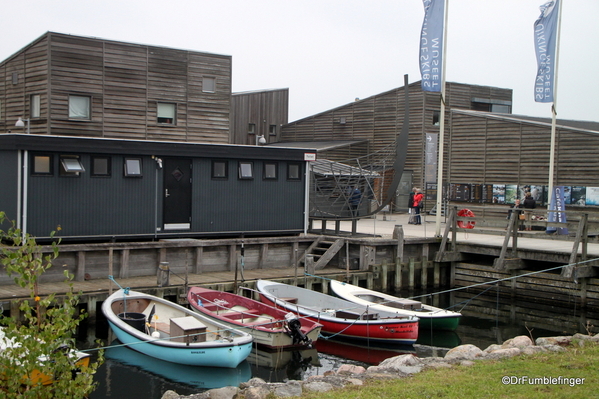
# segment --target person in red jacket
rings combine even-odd
[[[423,203],[422,203],[424,196],[419,188],[417,188],[414,197],[413,201],[413,205],[415,212],[414,224],[419,225],[421,224],[421,220],[420,211],[422,209]]]

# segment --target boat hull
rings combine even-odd
[[[418,318],[412,317],[399,318],[385,313],[369,315],[367,309],[346,301],[313,291],[278,283],[265,282],[264,280],[259,280],[257,285],[261,300],[266,303],[275,307],[280,307],[304,317],[306,317],[323,325],[322,329],[323,335],[339,336],[350,339],[369,340],[375,342],[409,345],[414,344],[418,337]],[[329,304],[338,311],[331,312],[323,307],[316,306],[317,303],[324,304]],[[298,303],[291,303],[281,298],[292,297],[296,298]],[[354,318],[366,314],[367,318]],[[347,318],[340,316],[346,314]],[[343,311],[349,309],[353,311]]]
[[[143,354],[159,359],[184,365],[235,368],[248,357],[251,351],[253,338],[248,334],[234,330],[230,330],[227,326],[215,323],[199,314],[164,299],[132,291],[126,294],[120,289],[103,303],[102,309],[116,338],[126,346]],[[155,316],[160,315],[160,320],[170,320],[174,336],[169,333],[159,332],[158,322],[146,323],[148,327],[143,331],[123,321],[113,309],[123,305],[121,297],[125,297],[129,307],[129,313],[138,312],[142,316],[148,315],[148,321],[153,313],[151,309],[156,310]],[[205,336],[189,334],[188,340],[174,332],[173,320],[183,320],[198,323],[207,328]]]
[[[420,320],[419,325],[420,329],[424,331],[432,329],[437,330],[453,331],[457,329],[461,317],[460,313],[450,311],[428,305],[415,301],[409,301],[420,304],[421,308],[417,310],[404,309],[395,307],[388,305],[398,304],[405,299],[334,280],[331,280],[330,285],[332,292],[339,297],[343,299],[363,306],[367,306],[374,310],[396,313],[398,315],[406,315],[418,317]]]
[[[309,339],[304,343],[297,343],[288,329],[286,317],[287,311],[269,306],[261,302],[235,294],[198,287],[191,287],[188,293],[187,298],[193,310],[213,320],[235,329],[240,329],[252,335],[256,344],[271,349],[288,349],[309,347],[314,342],[318,340],[322,325],[310,320],[300,320],[301,332]]]

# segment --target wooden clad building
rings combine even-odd
[[[274,143],[280,141],[281,127],[288,122],[289,89],[286,88],[282,89],[278,89],[233,93],[231,99],[231,143],[235,144],[256,145]]]
[[[404,120],[405,90],[409,90],[409,140],[404,175],[410,175],[402,186],[406,193],[399,193],[405,197],[404,209],[407,203],[407,195],[413,184],[424,188],[427,182],[436,182],[436,142],[439,131],[440,99],[439,94],[422,91],[420,81],[363,99],[284,125],[281,134],[281,143],[294,142],[306,143],[318,147],[316,142],[328,142],[326,149],[319,150],[318,157],[350,164],[352,159],[363,157],[363,162],[367,162],[367,155],[385,151],[394,145],[396,138],[401,130]],[[472,85],[447,82],[446,99],[448,109],[463,109],[511,113],[512,90],[485,86]],[[446,127],[449,126],[450,113],[446,112]],[[337,146],[329,145],[332,140],[344,144]],[[446,145],[449,140],[446,134]]]
[[[484,184],[493,185],[506,184],[520,187],[529,185],[542,186],[548,185],[551,138],[551,119],[491,113],[455,109],[451,110],[451,125],[449,130],[448,165],[449,182],[455,184]],[[599,147],[599,122],[558,120],[556,124],[556,148],[554,168],[554,185],[560,186],[599,187],[599,159],[596,152]]]
[[[82,136],[144,140],[160,140],[214,143],[229,143],[229,128],[231,85],[231,56],[120,42],[48,32],[0,64],[0,132],[16,131],[15,122],[21,117],[29,126],[18,132],[39,134]]]

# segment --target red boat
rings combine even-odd
[[[407,345],[411,345],[415,343],[418,337],[418,318],[413,316],[400,317],[395,313],[380,311],[373,311],[366,306],[359,305],[342,299],[307,289],[265,280],[258,280],[256,287],[260,294],[261,301],[270,305],[294,313],[299,317],[308,318],[323,325],[322,332],[330,335],[353,339],[370,340],[374,342],[382,342]]]
[[[256,343],[265,347],[278,349],[310,347],[318,338],[322,325],[311,320],[299,318],[287,311],[269,306],[264,303],[239,295],[198,287],[193,287],[188,291],[187,298],[193,310],[234,329],[242,330],[252,335]]]

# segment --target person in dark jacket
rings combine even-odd
[[[531,231],[532,229],[531,223],[532,213],[532,209],[536,208],[536,202],[531,193],[530,192],[526,192],[525,197],[523,203],[523,208],[526,210],[524,211],[525,217],[526,227],[526,231]]]

